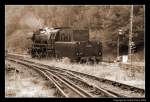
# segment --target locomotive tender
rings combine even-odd
[[[46,27],[38,30],[34,32],[32,38],[31,37],[32,43],[32,47],[28,49],[30,49],[31,56],[34,58],[35,57],[44,57],[46,56],[59,58],[66,57],[67,57],[72,60],[70,61],[82,62],[86,62],[87,60],[89,61],[98,62],[102,60],[102,43],[98,41],[89,41],[89,30],[81,29],[73,29],[68,27],[54,28],[50,28]]]

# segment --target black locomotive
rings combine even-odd
[[[28,49],[30,49],[31,56],[34,58],[35,57],[46,57],[46,56],[50,57],[54,57],[58,58],[67,57],[71,59],[71,61],[84,62],[88,60],[89,61],[98,62],[102,60],[102,43],[98,41],[89,41],[89,30],[74,29],[66,27],[62,28],[46,28],[48,27],[37,30],[33,33],[32,40],[32,47]]]

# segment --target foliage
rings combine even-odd
[[[36,6],[22,6],[14,6],[6,5],[5,10],[6,10],[5,15],[6,20],[5,18],[6,36],[10,39],[15,39],[7,42],[7,46],[11,45],[12,46],[16,46],[17,39],[11,38],[12,35],[19,31],[23,33],[26,29],[30,32],[31,32],[44,26],[55,27],[66,27],[83,28],[88,28],[90,31],[90,38],[93,40],[98,40],[102,41],[105,46],[111,49],[116,49],[118,34],[118,29],[123,29],[124,37],[120,42],[121,42],[123,46],[128,46],[128,38],[130,27],[130,14],[131,6],[124,6],[126,5],[118,6],[113,6],[109,5],[105,6],[85,6],[55,6],[51,5],[51,6],[46,5]],[[144,38],[144,6],[139,5],[135,5],[134,8],[133,29],[133,39],[138,45],[143,46]],[[21,44],[17,46],[19,47],[22,45],[22,49],[27,47],[29,43],[25,44],[22,44],[22,43],[27,41],[25,39],[21,39],[25,41],[19,43]],[[25,36],[24,38],[27,36],[24,32]]]

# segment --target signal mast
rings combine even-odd
[[[132,53],[131,48],[132,50],[132,45],[131,47],[133,40],[132,42],[133,33],[132,35],[133,30],[132,32],[133,24],[133,5],[131,6],[130,19],[130,27],[129,40],[129,46],[128,44],[129,50],[128,48],[129,60],[130,58],[132,63],[132,56],[131,58]]]
[[[134,69],[132,65],[132,51],[134,44],[132,37],[133,39],[133,5],[131,6],[130,17],[130,28],[129,39],[128,52],[128,56],[129,56],[128,60],[130,61],[131,65],[131,76],[135,77],[134,76]]]

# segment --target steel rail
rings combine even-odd
[[[95,89],[95,91],[97,90],[97,91],[100,91],[103,92],[106,95],[111,97],[117,97],[120,96],[120,97],[127,97],[127,96],[120,95],[116,93],[111,91],[108,91],[109,90],[103,89],[103,88],[97,86],[97,85],[94,84],[86,81],[84,79],[76,75],[73,75],[73,73],[66,73],[69,74],[69,76],[64,73],[58,72],[57,71],[51,70],[52,72],[58,73],[60,77],[60,75],[64,75],[65,76],[66,75],[67,77],[70,77],[77,80],[78,81],[82,82],[82,83],[87,84],[89,86]],[[71,75],[71,76],[70,76]]]
[[[77,94],[78,93],[83,97],[94,97],[90,94],[85,90],[84,90],[71,82],[68,80],[62,77],[57,77],[59,76],[55,75],[49,71],[47,71],[49,74],[53,76],[67,85],[67,86],[72,87],[73,90],[76,90]]]
[[[124,90],[128,90],[137,93],[135,92],[139,93],[144,94],[144,89],[139,88],[132,86],[117,82],[102,78],[99,78],[95,76],[93,76],[79,72],[74,71],[66,69],[64,69],[56,67],[52,67],[47,65],[41,64],[31,61],[26,60],[21,58],[19,58],[23,56],[19,56],[18,59],[20,59],[31,63],[31,62],[35,64],[37,64],[41,66],[49,68],[49,69],[58,70],[62,72],[66,71],[64,72],[67,73],[71,73],[77,76],[77,75],[81,77],[80,78],[83,76],[89,78],[93,80],[96,80],[103,83],[114,86],[115,87],[116,87],[120,88]],[[106,90],[106,94],[108,92],[117,96],[119,95],[117,94],[115,94],[117,93],[106,89],[103,90]],[[16,55],[12,55],[10,56],[15,56],[16,59],[17,56]],[[123,96],[125,95],[121,95],[119,96]],[[103,89],[102,87],[101,89]]]
[[[58,84],[58,79],[60,81],[68,87],[78,94],[82,97],[94,97],[88,93],[84,90],[80,88],[74,84],[70,82],[65,80],[64,78],[62,81],[62,78],[60,78],[57,76],[53,74],[48,71],[46,71],[54,77],[56,78],[54,79],[55,78],[50,78],[45,72],[44,74],[44,70],[43,72],[39,66],[38,68],[36,64],[36,66],[33,66],[33,64],[26,63],[18,60],[11,59],[9,58],[8,60],[16,62],[20,64],[22,64],[31,68],[31,67],[35,69],[36,67],[36,70],[40,71],[41,73],[54,83],[55,85],[63,95],[63,96],[68,97],[69,97],[69,96],[65,94],[62,90],[62,88],[61,90]]]
[[[32,67],[34,69],[40,72],[41,73],[54,84],[61,93],[63,96],[68,98],[69,96],[65,93],[63,91],[60,87],[60,86],[56,81],[55,79],[50,76],[48,76],[45,72],[40,69],[39,69]]]
[[[45,76],[43,77],[45,77],[51,81],[61,93],[63,95],[61,96],[68,97],[68,95],[64,93],[62,89],[61,89],[59,85],[52,77],[48,76],[45,72],[40,69],[34,68],[36,67],[22,62],[21,61],[17,61],[13,59],[7,59],[9,60],[17,63],[31,68],[37,71],[43,75]]]
[[[110,90],[109,92],[104,89],[97,86],[91,83],[87,83],[84,79],[78,76],[73,74],[74,73],[67,72],[67,74],[69,74],[75,78],[77,80],[93,88],[94,88],[95,92],[98,91],[102,92],[104,95],[112,97],[118,97],[119,96],[116,92],[115,94],[116,94],[118,95],[114,95],[114,93],[112,95],[112,93]],[[64,80],[68,82],[79,90],[83,92],[82,93],[86,94],[88,97],[95,97],[91,94],[89,94],[91,93],[84,90],[76,85],[72,84],[73,82],[70,81],[66,79],[62,78],[62,76],[58,75],[59,77],[60,78],[60,77]],[[54,72],[58,73],[62,75],[64,75],[64,74],[55,70],[56,71],[45,68],[41,67],[43,68],[33,65],[30,66],[35,67],[36,67],[40,70],[45,70]],[[69,96],[65,95],[65,93],[60,89],[56,83],[57,83],[56,80],[53,79],[53,81],[54,81],[56,85],[55,85],[59,90],[65,97],[67,97]],[[69,87],[70,87],[83,97],[87,97],[85,96],[78,91],[73,88],[74,87],[69,86],[69,84],[66,85]],[[42,72],[45,76],[47,76],[48,79],[52,81],[52,77],[51,80],[46,74]],[[58,80],[61,80],[59,79],[58,78],[55,74],[55,78],[56,76]],[[52,73],[50,74],[54,76]],[[16,62],[18,62],[17,60]],[[25,63],[24,61],[23,63]],[[50,73],[49,71],[48,73]]]

